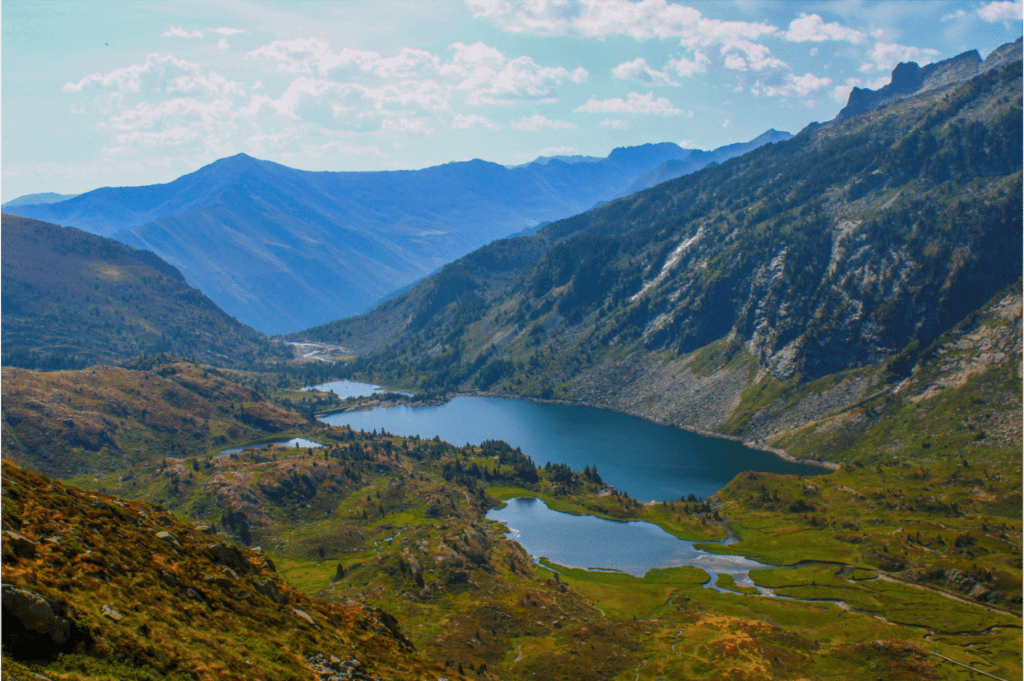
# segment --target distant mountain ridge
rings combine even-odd
[[[663,182],[681,177],[701,169],[713,163],[721,163],[731,158],[742,155],[766,144],[785,141],[794,137],[791,133],[770,129],[750,142],[726,145],[710,151],[695,151],[684,159],[669,160],[654,170],[642,176],[629,187],[628,195],[654,186]]]
[[[232,316],[267,333],[291,332],[362,312],[380,300],[478,247],[544,222],[560,219],[631,192],[636,180],[670,161],[683,161],[696,152],[667,142],[614,149],[607,158],[575,162],[550,157],[513,169],[478,159],[410,171],[354,172],[308,172],[240,154],[220,160],[165,185],[98,189],[60,203],[14,206],[11,213],[44,221],[71,226],[157,253]]]
[[[6,212],[8,208],[11,208],[23,205],[36,205],[61,202],[75,198],[79,194],[62,194],[51,192],[39,193],[24,195],[1,205],[0,208]]]

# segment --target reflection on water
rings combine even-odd
[[[487,512],[487,518],[503,522],[509,529],[508,536],[521,544],[537,560],[542,556],[559,565],[589,569],[611,569],[642,577],[649,569],[685,566],[696,566],[712,575],[711,585],[715,580],[714,575],[725,573],[732,575],[738,584],[752,586],[748,570],[773,567],[739,556],[710,554],[694,547],[694,543],[678,539],[655,525],[644,522],[619,522],[591,516],[576,516],[551,510],[542,500],[531,498],[511,499],[505,508]]]

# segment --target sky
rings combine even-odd
[[[36,192],[79,193],[105,186],[133,186],[168,182],[223,157],[241,153],[300,169],[340,171],[412,169],[477,158],[512,166],[550,155],[606,156],[613,148],[665,141],[701,150],[752,139],[771,127],[795,133],[811,122],[832,119],[845,103],[851,87],[881,88],[898,62],[915,61],[923,65],[976,48],[982,56],[1022,35],[1021,2],[911,0],[885,2],[598,0],[326,0],[275,2],[232,0],[137,2],[97,0],[3,0],[0,17],[0,191],[2,202]]]

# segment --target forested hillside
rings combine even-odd
[[[210,364],[236,366],[261,361],[274,361],[289,356],[291,350],[232,318],[198,290],[187,284],[180,272],[149,251],[136,250],[111,239],[26,218],[4,215],[2,222],[2,323],[3,365],[45,369],[78,368],[94,364],[120,362],[142,354],[170,353],[201,358]]]
[[[690,427],[720,429],[751,399],[753,387],[792,381],[798,386],[830,376],[847,386],[804,417],[846,406],[911,374],[922,349],[1021,277],[1021,69],[1020,62],[826,126],[544,228],[538,235],[495,243],[459,261],[406,294],[366,315],[308,331],[303,337],[341,342],[364,353],[355,373],[427,391],[484,390],[587,401]]]

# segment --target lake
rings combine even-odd
[[[707,437],[622,414],[594,408],[503,398],[457,397],[443,405],[424,407],[401,406],[332,414],[321,418],[326,423],[367,431],[383,429],[397,435],[431,438],[437,436],[453,445],[477,444],[487,439],[498,439],[520,448],[537,464],[562,463],[579,472],[586,466],[596,466],[605,482],[641,501],[672,501],[692,493],[704,499],[723,487],[732,477],[745,470],[788,474],[819,475],[828,471],[819,467],[789,462],[767,452],[752,449],[734,441]],[[365,385],[365,394],[371,394],[374,386]]]
[[[749,570],[773,567],[740,556],[710,554],[695,548],[692,542],[677,539],[654,524],[643,522],[619,522],[591,516],[576,516],[551,510],[542,500],[531,498],[510,499],[506,507],[488,511],[487,518],[503,522],[510,530],[508,536],[520,543],[535,560],[544,557],[559,565],[578,568],[615,570],[641,577],[651,568],[674,567],[689,565],[700,568],[712,575],[711,584],[715,581],[714,575],[724,573],[731,574],[739,585],[753,586],[748,574]]]

